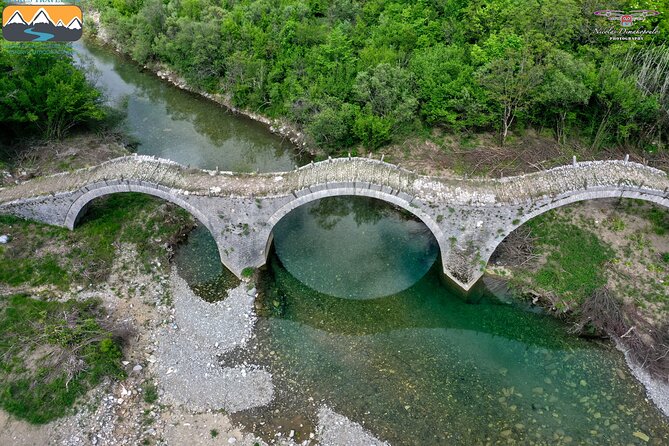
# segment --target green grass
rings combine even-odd
[[[666,209],[662,209],[657,207],[648,207],[644,213],[644,217],[651,223],[653,231],[658,235],[666,235],[669,231],[669,213]]]
[[[165,263],[168,255],[165,245],[174,243],[192,226],[192,219],[186,211],[155,198],[143,194],[126,193],[116,194],[94,201],[73,232],[68,230],[6,216],[0,216],[0,234],[10,234],[11,240],[7,245],[0,247],[0,283],[15,286],[24,284],[33,286],[52,285],[60,289],[66,289],[74,283],[88,284],[99,282],[106,279],[117,256],[117,247],[124,243],[134,244],[138,254],[140,265],[149,273],[152,260],[158,259]]]
[[[596,289],[606,285],[606,264],[614,258],[614,251],[599,239],[594,233],[569,223],[565,217],[560,217],[556,212],[548,212],[528,222],[528,226],[537,240],[538,249],[542,252],[547,254],[546,262],[539,270],[533,278],[534,283],[543,289],[554,292],[565,301],[573,301],[580,303]]]
[[[251,267],[245,267],[242,271],[241,273],[242,277],[247,278],[251,278],[255,272],[255,269]]]
[[[47,284],[53,284],[60,288],[64,288],[69,284],[70,280],[69,274],[60,265],[57,259],[52,254],[41,258],[30,258],[18,260],[5,255],[4,249],[0,249],[0,282],[14,286],[25,284],[36,286]]]
[[[59,260],[55,254],[46,252],[42,255],[37,255],[44,246],[47,240],[59,240],[66,234],[68,230],[42,225],[36,227],[28,222],[12,216],[0,215],[0,234],[10,234],[10,242],[6,245],[0,247],[0,282],[13,286],[27,284],[35,286],[51,284],[64,288],[70,281],[69,275],[60,264]],[[34,242],[26,243],[27,238],[34,240]]]
[[[669,233],[669,210],[658,206],[651,206],[646,202],[642,200],[629,199],[623,201],[621,208],[630,215],[637,215],[643,217],[651,224],[651,228],[654,233],[658,235],[664,235]]]
[[[96,385],[106,376],[120,378],[125,376],[120,364],[121,354],[119,342],[108,329],[102,328],[99,322],[104,316],[99,302],[94,300],[59,302],[39,301],[23,295],[16,295],[3,298],[0,313],[0,355],[3,359],[0,368],[0,406],[9,413],[35,424],[45,423],[69,413],[77,398]]]
[[[157,386],[152,382],[147,382],[143,388],[143,398],[146,403],[151,404],[155,403],[158,399],[158,393]]]

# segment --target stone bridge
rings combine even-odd
[[[669,207],[669,178],[665,172],[627,161],[584,162],[520,176],[501,178],[462,179],[424,176],[378,160],[359,158],[341,158],[310,164],[290,172],[251,174],[190,169],[170,161],[142,156],[131,156],[112,160],[97,166],[35,179],[0,190],[0,212],[72,229],[92,199],[119,192],[141,192],[162,198],[187,210],[210,230],[218,246],[222,263],[239,277],[245,267],[259,267],[265,263],[272,240],[272,229],[280,219],[298,206],[326,197],[353,195],[376,198],[405,209],[424,222],[434,235],[439,245],[445,274],[466,291],[480,278],[491,255],[503,239],[526,221],[551,209],[582,200],[616,197],[641,199]]]

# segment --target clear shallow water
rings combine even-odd
[[[212,102],[174,87],[107,49],[82,41],[72,44],[79,58],[95,68],[96,85],[105,92],[107,103],[120,108],[127,102],[127,117],[123,130],[139,143],[137,150],[140,154],[153,155],[173,160],[183,164],[203,168],[247,172],[256,170],[261,172],[290,170],[301,163],[293,145],[268,131],[264,125],[243,117],[230,114],[226,109]]]
[[[267,293],[265,314],[257,323],[257,336],[249,352],[233,354],[221,362],[243,359],[264,366],[273,373],[278,398],[271,406],[234,415],[235,419],[270,437],[273,432],[295,430],[304,439],[313,428],[313,415],[323,403],[365,426],[377,436],[396,445],[487,444],[647,444],[633,434],[638,431],[650,437],[649,444],[669,444],[669,424],[652,404],[645,400],[644,388],[630,376],[621,354],[604,343],[589,342],[569,335],[565,327],[552,318],[502,301],[484,290],[464,298],[441,281],[439,261],[429,268],[433,256],[415,222],[387,208],[381,209],[370,199],[346,208],[342,203],[324,206],[314,214],[315,205],[291,214],[275,228],[275,247],[261,291]],[[359,268],[371,271],[388,263],[389,247],[380,241],[374,250],[368,233],[379,232],[373,240],[383,240],[401,231],[422,236],[405,238],[403,243],[417,242],[412,248],[396,242],[390,255],[401,257],[405,248],[409,253],[425,252],[425,257],[417,261],[430,269],[426,275],[414,271],[415,262],[396,262],[386,269],[395,273],[385,277],[393,287],[395,277],[413,277],[409,286],[373,299],[372,293],[381,289],[372,277],[359,281]],[[333,278],[336,270],[344,282],[319,282],[320,292],[309,286],[320,277]],[[338,240],[337,255],[322,255],[332,246],[333,240]],[[361,245],[369,248],[364,259],[356,257]],[[288,242],[294,245],[285,256],[280,248]],[[366,216],[356,232],[354,222],[362,216]],[[358,300],[352,291],[360,285]],[[321,224],[324,217],[332,224]],[[299,257],[291,254],[301,249]]]
[[[434,262],[429,233],[415,227],[420,224],[370,199],[338,199],[356,204],[334,203],[305,207],[289,215],[275,228],[275,250],[259,288],[267,297],[258,304],[261,314],[250,349],[220,358],[223,364],[241,361],[260,365],[272,372],[277,397],[270,406],[231,415],[233,419],[270,439],[277,432],[296,431],[296,438],[305,439],[314,429],[317,409],[324,404],[364,425],[380,438],[394,445],[562,444],[669,444],[669,423],[645,397],[644,389],[629,373],[621,354],[606,344],[586,341],[569,335],[565,327],[552,318],[500,300],[483,289],[464,298],[441,281],[440,262]],[[206,231],[196,233],[197,249],[178,253],[189,281],[209,280],[219,271],[215,268],[198,280],[198,262],[216,266],[216,249]],[[405,280],[397,292],[388,293],[371,277],[360,281],[359,269],[370,271],[390,271]],[[392,256],[401,257],[405,248],[422,267],[415,269],[415,262],[395,261],[388,267],[389,248],[383,241],[402,230],[413,235],[393,244]],[[330,293],[320,292],[310,286],[318,277],[340,277],[349,286],[342,286],[341,281],[318,283],[319,288],[333,287]],[[338,255],[323,255],[322,251],[333,246],[333,240],[339,240]],[[651,437],[648,443],[634,436],[637,431]],[[391,287],[397,284],[392,274],[386,277]],[[357,300],[351,291],[360,286],[361,294]],[[359,257],[361,245],[366,248],[364,259]],[[289,247],[285,256],[279,247]],[[379,289],[382,297],[372,298]]]
[[[236,287],[240,282],[238,278],[221,264],[217,246],[207,228],[199,224],[188,236],[187,242],[180,246],[172,260],[178,269],[179,273],[199,296],[209,302],[219,301],[227,297],[227,290]]]
[[[458,297],[442,284],[437,267],[412,287],[400,293],[379,299],[358,301],[337,298],[309,291],[274,260],[274,286],[286,299],[284,313],[259,320],[257,346],[260,352],[254,359],[272,370],[279,392],[279,403],[265,410],[252,411],[239,417],[239,421],[259,420],[286,429],[287,419],[274,420],[273,410],[304,415],[325,403],[352,419],[363,423],[381,438],[396,445],[481,444],[514,441],[526,444],[644,444],[632,434],[638,430],[651,437],[651,444],[668,444],[669,427],[655,408],[645,400],[643,388],[630,376],[620,354],[612,349],[568,336],[564,328],[549,317],[531,313],[485,296],[469,301]],[[300,430],[299,423],[288,428]]]

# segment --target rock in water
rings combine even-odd
[[[633,436],[638,438],[645,442],[648,442],[650,439],[650,437],[644,433],[639,431],[637,431],[633,433]]]

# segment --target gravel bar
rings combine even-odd
[[[389,443],[380,441],[359,424],[352,421],[346,417],[335,412],[327,406],[322,406],[318,413],[318,435],[321,446],[390,446]]]
[[[175,309],[174,322],[163,328],[158,336],[158,351],[156,369],[163,394],[176,403],[186,405],[189,409],[202,411],[223,409],[230,413],[265,405],[271,402],[274,392],[271,373],[252,365],[222,368],[218,363],[216,355],[244,346],[251,335],[256,318],[253,309],[253,296],[247,294],[244,283],[229,291],[228,299],[212,304],[204,301],[196,296],[181,277],[173,270],[171,281]]]

